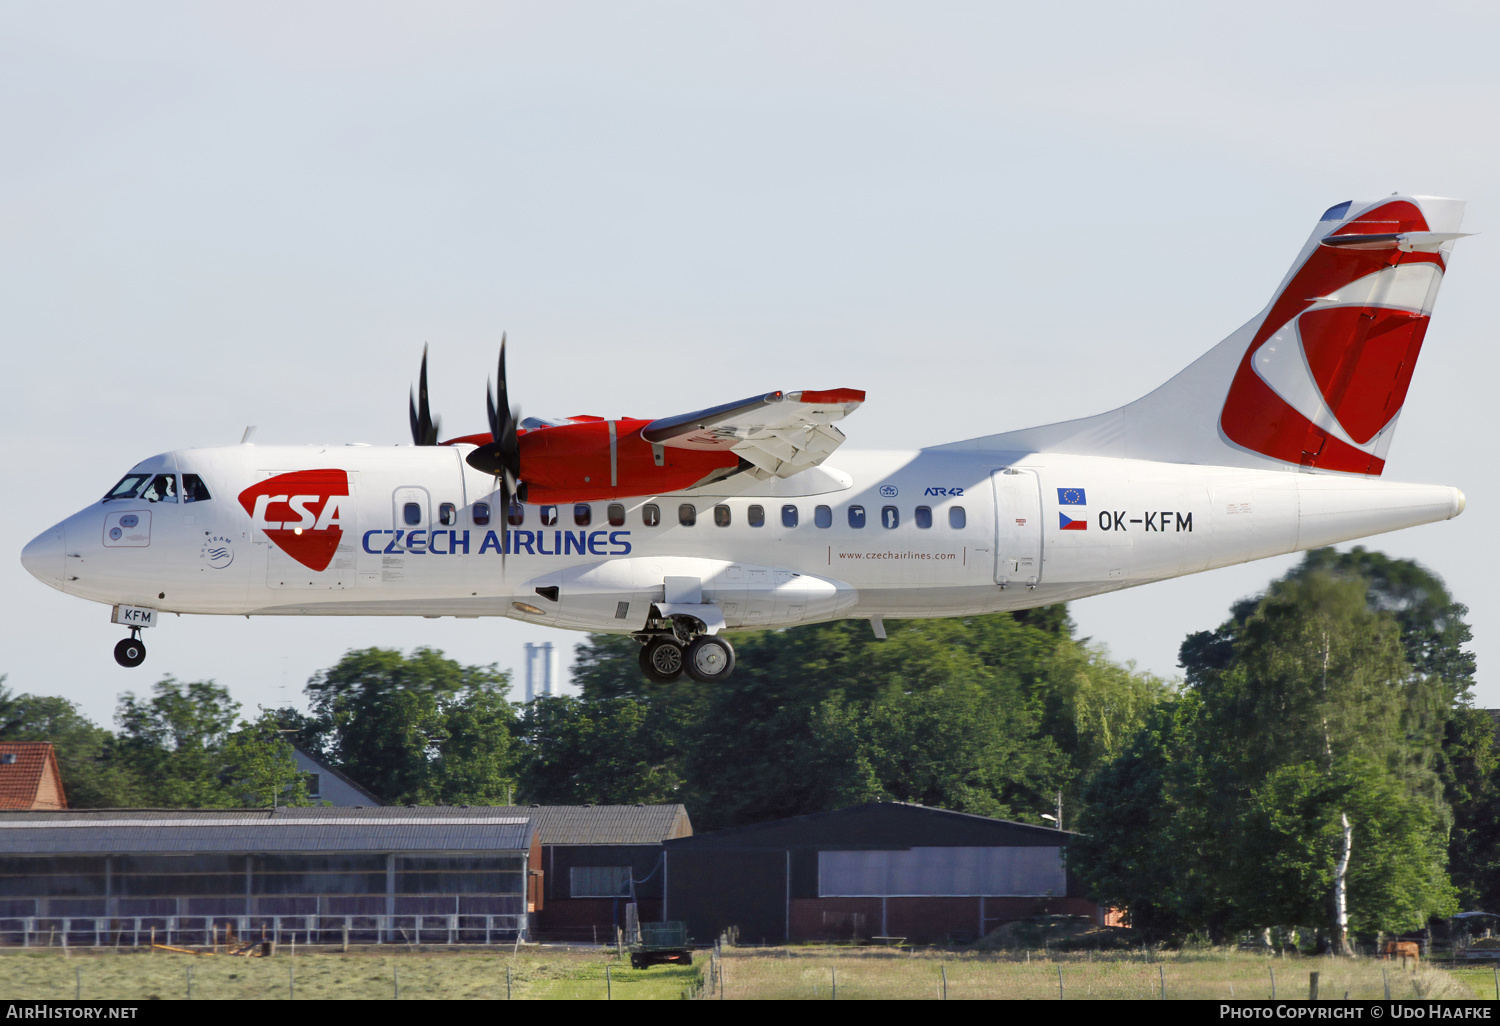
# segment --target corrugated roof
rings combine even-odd
[[[692,835],[692,824],[683,804],[657,805],[522,806],[495,807],[513,814],[529,816],[536,825],[540,843],[546,845],[658,844],[667,839]]]
[[[51,742],[2,742],[0,746],[0,809],[29,809],[37,807],[45,776],[55,789],[56,800],[42,799],[50,808],[67,808],[67,803]],[[6,761],[4,757],[14,755],[14,761]]]
[[[528,851],[534,827],[528,817],[506,810],[483,807],[462,808],[436,807],[356,809],[319,807],[266,810],[83,810],[68,812],[0,812],[0,854],[194,853]]]

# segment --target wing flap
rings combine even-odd
[[[846,438],[833,424],[857,408],[865,399],[865,392],[851,388],[816,391],[775,392],[686,414],[652,421],[643,428],[640,436],[653,445],[685,449],[735,452],[755,469],[746,471],[760,478],[787,477],[822,463]]]

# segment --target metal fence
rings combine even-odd
[[[317,945],[399,943],[418,944],[508,944],[527,938],[526,914],[484,915],[450,913],[418,915],[311,915],[175,916],[109,917],[0,917],[0,945],[22,947],[131,947],[153,944],[207,946],[232,940]]]

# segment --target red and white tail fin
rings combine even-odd
[[[1323,216],[1265,311],[1147,397],[1103,415],[958,443],[958,447],[1103,455],[1171,462],[1265,468],[1271,465],[1379,476],[1403,404],[1462,215],[1464,203],[1455,200],[1395,195],[1376,201],[1339,203]]]

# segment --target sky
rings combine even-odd
[[[352,648],[434,646],[462,662],[522,670],[522,644],[549,640],[569,651],[583,637],[503,620],[171,617],[145,636],[151,654],[141,669],[116,667],[109,610],[44,587],[19,566],[20,547],[51,524],[96,499],[138,460],[169,449],[236,443],[250,424],[259,443],[409,442],[405,403],[425,342],[431,346],[431,393],[448,435],[485,430],[483,390],[505,331],[512,391],[526,415],[666,416],[774,389],[862,387],[869,399],[843,426],[852,448],[912,448],[1100,412],[1148,392],[1262,309],[1325,207],[1400,192],[1467,198],[1466,239],[1458,243],[1384,476],[1458,486],[1469,498],[1464,516],[1364,542],[1437,571],[1471,612],[1481,705],[1500,706],[1487,658],[1500,647],[1500,598],[1492,584],[1497,462],[1475,440],[1500,364],[1483,300],[1500,277],[1498,108],[1500,8],[1477,3],[1013,4],[994,2],[381,2],[11,2],[0,5],[0,349],[6,369],[0,440],[11,463],[0,531],[13,545],[0,564],[0,670],[13,690],[65,696],[107,726],[121,691],[144,693],[161,677],[218,680],[246,708],[303,705],[303,683]],[[1179,644],[1297,562],[1287,556],[1073,603],[1079,632],[1142,669],[1173,678]]]

